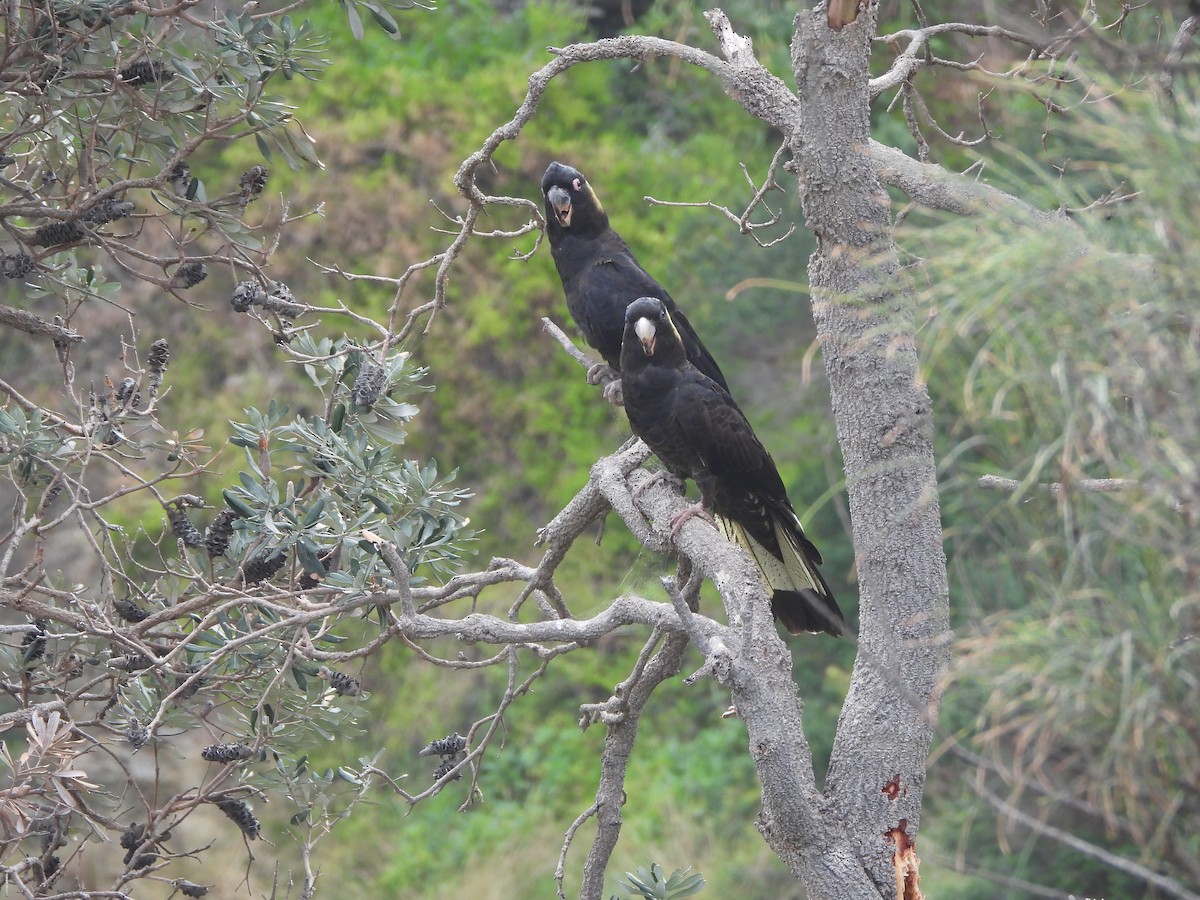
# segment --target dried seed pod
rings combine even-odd
[[[23,278],[33,270],[33,262],[31,257],[24,253],[4,254],[0,259],[0,269],[5,277],[11,279]]]
[[[131,823],[122,835],[120,839],[120,846],[127,851],[124,857],[124,863],[128,865],[138,847],[144,843],[146,830],[144,825],[140,823]]]
[[[173,506],[167,508],[167,514],[170,524],[172,534],[190,548],[199,547],[204,540],[200,532],[188,518],[182,509]]]
[[[30,667],[45,655],[47,619],[38,619],[34,621],[34,630],[25,633],[21,645],[23,663],[26,668]]]
[[[434,770],[433,778],[436,782],[444,777],[465,758],[465,755],[457,755],[447,759]],[[461,770],[453,776],[452,780],[458,780],[462,778]]]
[[[255,165],[246,171],[239,180],[239,186],[241,193],[240,205],[243,211],[248,203],[258,198],[266,187],[269,175],[268,169],[262,165]]]
[[[117,75],[122,82],[130,86],[139,86],[150,83],[166,82],[176,75],[167,64],[158,60],[140,60],[122,68]]]
[[[78,221],[54,221],[38,227],[30,239],[30,243],[36,246],[52,247],[72,243],[83,240],[88,235],[85,229]]]
[[[346,696],[358,696],[361,692],[361,683],[357,678],[342,672],[330,669],[325,666],[320,666],[317,676],[327,681],[336,693]]]
[[[132,201],[118,200],[114,198],[107,198],[94,206],[81,217],[83,221],[99,225],[104,224],[127,217],[133,213],[135,205]]]
[[[455,732],[444,738],[433,741],[419,752],[420,756],[438,755],[443,756],[453,756],[466,749],[466,739]]]
[[[212,559],[222,555],[227,551],[233,531],[233,522],[238,516],[233,510],[225,508],[218,513],[206,530],[204,541],[208,557]]]
[[[324,568],[324,574],[317,572],[303,572],[298,580],[298,585],[301,590],[311,590],[319,586],[323,579],[325,574],[336,569],[340,562],[340,544],[319,555],[318,560]],[[322,468],[318,462],[318,468]]]
[[[185,897],[194,898],[200,898],[206,896],[211,888],[207,886],[195,884],[185,879],[176,879],[173,884]]]
[[[369,409],[379,400],[387,383],[385,368],[373,362],[368,361],[363,363],[352,389],[351,396],[354,405],[361,409]]]
[[[255,584],[272,577],[282,568],[286,561],[287,555],[284,551],[277,549],[266,549],[256,554],[246,562],[243,569],[245,584]]]
[[[131,868],[140,869],[151,865],[158,860],[158,855],[153,852],[143,853],[134,858],[136,851],[152,837],[141,823],[132,823],[121,836],[120,846],[127,850],[123,861],[128,866],[132,862]]]
[[[126,656],[114,656],[111,661],[114,666],[130,673],[144,670],[154,665],[148,656],[139,653]]]
[[[260,823],[253,813],[249,805],[243,800],[230,798],[221,800],[216,802],[217,807],[237,825],[248,839],[253,840],[258,837],[260,830]]]
[[[266,299],[266,292],[257,281],[247,280],[236,285],[230,297],[231,306],[237,312],[247,312],[253,305],[261,303]]]
[[[241,761],[249,759],[255,755],[255,751],[247,745],[236,743],[223,743],[206,746],[201,752],[202,758],[207,761],[224,763]]]
[[[43,882],[49,882],[59,870],[61,867],[61,860],[59,856],[55,855],[50,855],[43,863]]]
[[[147,356],[147,367],[151,376],[157,374],[161,376],[168,364],[170,357],[168,341],[161,338],[152,343]]]
[[[150,616],[152,611],[144,609],[134,602],[126,599],[118,599],[113,602],[114,609],[121,618],[128,623],[135,624],[144,620]]]
[[[186,289],[196,286],[207,278],[207,270],[204,263],[192,261],[181,264],[176,270],[171,279],[170,284],[171,288]]]
[[[148,728],[135,717],[131,717],[128,721],[124,734],[127,741],[135,751],[140,749],[148,743],[150,736]]]
[[[148,387],[151,397],[156,395],[162,383],[165,370],[170,358],[169,346],[165,339],[161,338],[151,344],[147,355]]]
[[[207,685],[207,679],[201,678],[195,680],[188,684],[189,679],[199,670],[200,666],[196,665],[188,666],[186,673],[176,675],[175,680],[175,685],[177,689],[186,685],[177,697],[182,700],[190,699],[194,696]]]
[[[266,308],[274,312],[282,318],[287,319],[295,319],[304,311],[303,307],[297,304],[290,288],[283,282],[275,281],[266,297],[260,302]]]

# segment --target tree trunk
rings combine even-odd
[[[851,686],[840,717],[824,795],[824,815],[845,824],[861,864],[884,897],[894,896],[897,830],[913,837],[919,822],[926,758],[933,733],[938,680],[948,655],[948,593],[932,444],[931,403],[920,373],[915,349],[911,293],[902,278],[891,233],[890,201],[865,150],[869,140],[868,56],[877,18],[877,4],[869,3],[855,21],[836,31],[830,28],[823,8],[798,14],[791,55],[801,103],[801,120],[789,138],[797,165],[806,224],[818,241],[807,268],[813,309],[831,389],[832,403],[846,473],[861,601],[859,645]],[[846,897],[845,883],[833,883],[820,866],[809,866],[804,880],[812,898]]]

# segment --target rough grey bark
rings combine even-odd
[[[878,8],[871,3],[850,26],[833,32],[821,10],[797,15],[792,54],[803,114],[799,128],[789,136],[799,171],[806,223],[819,241],[807,271],[846,473],[861,599],[859,646],[851,684],[839,722],[824,796],[826,811],[848,822],[858,858],[882,893],[890,894],[895,885],[893,828],[913,834],[919,824],[926,758],[932,738],[939,676],[948,654],[948,591],[937,496],[930,399],[919,373],[911,308],[892,239],[889,200],[872,162],[862,150],[869,144],[868,56]],[[848,896],[818,871],[805,878],[811,896]]]

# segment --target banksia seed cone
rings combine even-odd
[[[78,221],[55,221],[41,226],[36,229],[29,242],[36,246],[51,247],[76,242],[84,239],[88,233]]]
[[[25,277],[33,270],[33,262],[31,257],[24,253],[4,254],[0,263],[4,277],[14,279]]]
[[[345,673],[330,669],[325,666],[321,666],[317,673],[320,678],[327,680],[336,693],[346,696],[358,696],[361,692],[361,684],[359,680]]]
[[[239,799],[224,799],[216,803],[217,807],[238,825],[248,839],[253,840],[258,837],[260,830],[260,824],[248,804]]]
[[[149,83],[155,83],[170,80],[175,74],[166,63],[160,61],[140,60],[121,69],[118,74],[121,81],[130,86],[138,86]]]
[[[258,198],[266,187],[269,175],[268,169],[261,165],[254,165],[241,176],[239,183],[241,194],[241,201],[243,208],[250,202]]]
[[[189,699],[205,687],[207,683],[206,679],[202,678],[197,679],[188,684],[189,679],[199,667],[197,666],[191,666],[186,674],[175,675],[175,684],[177,688],[187,685],[178,695],[178,699]]]
[[[453,756],[466,749],[466,740],[456,732],[444,738],[433,741],[419,752],[420,756],[438,755],[443,756]]]
[[[436,781],[446,776],[463,759],[452,757],[444,761],[433,773],[433,779]],[[460,770],[451,780],[458,780],[462,778],[462,774]]]
[[[155,396],[162,383],[164,373],[170,358],[168,343],[165,339],[160,338],[151,345],[147,357],[148,379],[148,386],[151,396]]]
[[[126,656],[112,657],[112,663],[114,666],[130,673],[144,670],[151,667],[153,663],[145,654],[137,653]]]
[[[197,528],[187,517],[183,510],[176,507],[167,508],[167,513],[173,535],[184,543],[188,547],[199,547],[203,542],[203,537]]]
[[[130,850],[135,850],[143,841],[143,837],[145,830],[144,826],[140,823],[132,823],[121,836],[120,845],[123,849]]]
[[[125,729],[125,738],[135,751],[141,749],[149,740],[149,732],[147,727],[136,718],[130,718]]]
[[[264,307],[274,312],[281,317],[287,319],[296,319],[303,311],[303,307],[295,303],[294,296],[291,290],[285,283],[276,281],[272,283],[272,287],[269,293],[261,302]]]
[[[107,198],[94,206],[82,216],[83,221],[95,224],[104,224],[127,217],[133,213],[135,206],[133,202]]]
[[[235,312],[247,312],[253,305],[261,303],[266,299],[266,292],[258,282],[249,279],[236,285],[231,295],[230,302]]]
[[[383,367],[373,362],[364,362],[354,383],[351,394],[352,400],[356,407],[363,409],[369,409],[379,400],[387,383],[385,371]]]
[[[246,745],[238,743],[224,743],[206,746],[201,752],[202,758],[207,761],[224,763],[241,761],[249,759],[254,756],[254,751]]]
[[[256,554],[245,563],[243,571],[245,584],[255,584],[272,577],[282,568],[288,556],[280,549],[267,549]]]
[[[143,621],[151,615],[151,611],[144,609],[133,602],[129,600],[120,599],[114,601],[113,605],[116,612],[123,620],[129,623],[137,623]]]
[[[166,340],[160,338],[151,345],[147,358],[147,363],[148,369],[151,375],[157,374],[161,376],[168,364],[170,357],[169,346]]]
[[[171,288],[186,289],[196,286],[207,278],[206,266],[200,262],[187,262],[180,265],[176,270],[170,281]]]
[[[21,646],[23,662],[26,667],[32,666],[35,662],[43,657],[46,649],[46,632],[45,627],[47,623],[45,619],[37,619],[34,623],[35,630],[25,633]]]
[[[223,555],[227,551],[233,531],[232,523],[238,517],[231,509],[222,509],[207,528],[204,540],[207,554],[210,559]]]

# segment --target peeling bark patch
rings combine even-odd
[[[881,793],[884,794],[889,801],[894,801],[903,796],[907,796],[908,790],[906,786],[902,786],[900,774],[896,773],[889,782],[881,788]]]
[[[895,872],[896,896],[898,900],[924,900],[919,885],[919,859],[915,851],[915,843],[907,833],[907,818],[901,818],[896,826],[883,833],[884,838],[896,847],[892,860]],[[899,787],[899,774],[894,779]]]

